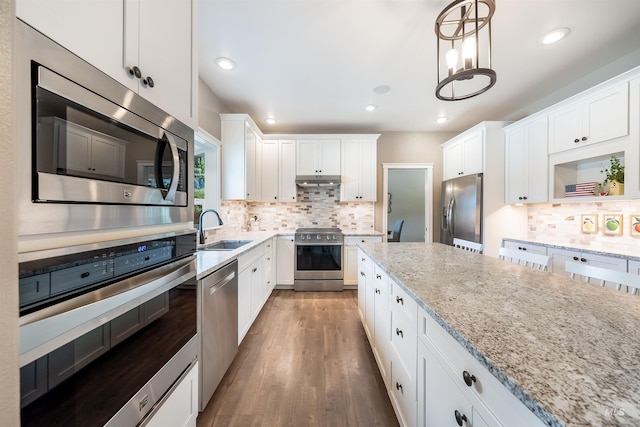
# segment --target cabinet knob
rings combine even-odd
[[[152,88],[156,85],[155,84],[153,80],[150,76],[148,76],[142,80],[143,85],[147,85],[151,88]]]
[[[376,273],[376,278],[379,279],[381,279],[381,275],[377,274]]]
[[[362,277],[365,277],[365,273],[361,271],[360,274]]]
[[[574,143],[578,143],[581,141],[579,139],[575,139],[574,142]]]
[[[574,256],[573,259],[574,261],[578,261],[579,259],[579,257]]]
[[[585,136],[584,136],[580,139],[583,141],[587,141],[588,138]]]
[[[376,288],[374,292],[377,294],[380,294],[380,289],[378,288]]]
[[[140,69],[136,66],[132,67],[129,67],[128,70],[129,73],[132,77],[141,78],[142,75]]]
[[[402,392],[400,393],[403,393],[403,389],[402,385],[397,382],[396,383],[396,389],[400,391]]]
[[[257,271],[257,267],[255,267],[252,269],[252,273],[258,272]]]
[[[527,196],[523,196],[523,200],[527,200]]]
[[[454,414],[456,421],[459,426],[463,426],[463,423],[468,421],[468,417],[467,419],[466,415],[462,414],[457,410],[455,410]]]
[[[475,376],[476,375],[471,375],[467,370],[463,371],[463,379],[465,383],[468,387],[471,387],[476,380],[477,380]]]
[[[402,305],[403,305],[403,298],[399,297],[396,297],[396,302]]]
[[[397,327],[396,330],[396,335],[397,335],[403,338],[403,331],[398,329]]]
[[[583,262],[587,262],[587,259],[585,258],[580,258],[580,261]]]
[[[523,200],[523,197],[521,196],[517,198],[520,200]]]

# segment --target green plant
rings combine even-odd
[[[605,174],[605,179],[602,184],[603,186],[612,181],[616,181],[620,183],[624,183],[624,165],[621,164],[619,159],[615,156],[611,156],[610,165],[608,168],[603,166],[600,172]]]

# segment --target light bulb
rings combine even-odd
[[[449,75],[453,74],[456,70],[457,69],[458,51],[455,49],[451,49],[446,53],[445,57],[449,71]]]
[[[476,41],[475,37],[468,37],[463,43],[463,50],[464,62],[465,70],[474,66],[474,60],[476,56]]]

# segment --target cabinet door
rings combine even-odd
[[[355,140],[343,140],[342,143],[341,153],[342,159],[341,182],[341,194],[340,201],[358,201],[360,194],[360,187],[361,177],[360,172],[361,168],[360,147],[360,141],[353,139]]]
[[[151,427],[164,427],[168,426],[195,427],[198,414],[198,404],[199,400],[198,389],[198,362],[196,362],[163,403],[156,413],[149,420],[146,426]]]
[[[525,125],[520,127],[506,130],[505,157],[505,203],[511,204],[520,203],[524,203],[523,198],[527,192],[527,167],[528,163],[526,158],[527,148]]]
[[[359,176],[360,189],[359,193],[360,201],[377,201],[377,140],[362,140],[360,143],[361,148],[360,153],[360,178]]]
[[[389,279],[386,273],[374,265],[373,277],[374,299],[374,341],[375,345],[373,349],[383,379],[388,388],[390,380],[389,374],[390,368],[390,354],[391,348],[390,344],[391,328],[391,315],[389,307]]]
[[[583,134],[587,139],[584,144],[601,142],[627,135],[629,128],[629,94],[628,83],[624,82],[611,88],[602,91],[586,99],[583,105]]]
[[[16,0],[16,16],[97,68],[124,84],[133,90],[137,90],[137,83],[123,75],[122,60],[124,37],[123,17],[124,13],[124,2],[120,0]]]
[[[444,147],[443,154],[444,167],[443,174],[443,180],[451,179],[463,175],[463,146],[462,141],[456,141]]]
[[[580,143],[580,139],[582,132],[582,111],[579,103],[575,103],[570,105],[561,107],[558,110],[550,112],[548,116],[549,124],[549,154],[558,152],[574,148]]]
[[[580,251],[574,251],[562,249],[552,248],[548,248],[547,252],[551,259],[551,269],[552,273],[562,275],[566,277],[571,275],[565,271],[565,265],[567,261],[576,261],[576,258],[579,262],[581,256]]]
[[[257,166],[260,159],[258,149],[260,145],[258,135],[247,125],[245,129],[246,167],[246,200],[259,201],[261,200],[259,185],[261,184],[257,181],[256,177],[261,175],[257,173]]]
[[[525,138],[527,142],[526,149],[526,181],[525,203],[539,203],[548,201],[548,133],[547,118],[543,117],[525,126]]]
[[[142,73],[141,83],[146,78],[151,77],[154,83],[152,88],[150,84],[141,84],[140,94],[153,103],[187,123],[192,124],[192,120],[195,116],[194,105],[192,101],[192,83],[195,77],[192,73],[192,59],[194,55],[192,47],[192,0],[165,0],[159,3],[153,0],[126,0],[134,3],[139,2],[139,30],[138,65]],[[136,7],[127,5],[127,11]],[[131,44],[127,41],[125,48]],[[131,36],[127,32],[126,37]]]
[[[344,285],[358,285],[358,250],[357,246],[345,245],[345,256],[344,279]]]
[[[277,241],[277,263],[276,267],[277,281],[278,285],[294,285],[294,259],[295,255],[294,238],[292,234],[287,236],[278,236]]]
[[[318,151],[318,161],[319,173],[322,175],[340,175],[341,169],[341,163],[340,159],[341,151],[341,140],[323,140],[318,142],[320,147]]]
[[[64,147],[67,153],[59,152],[59,156],[63,156],[66,160],[66,169],[89,174],[93,174],[91,160],[92,138],[91,134],[71,125],[61,126],[56,123],[58,137],[66,139],[66,144],[58,144],[59,150]]]
[[[122,143],[106,138],[93,136],[91,146],[91,164],[93,173],[97,174],[110,176],[118,178],[124,178],[124,147]]]
[[[239,272],[238,277],[238,344],[240,345],[243,339],[250,327],[252,319],[251,318],[251,290],[253,273],[251,265]]]
[[[252,264],[249,268],[251,275],[250,291],[251,309],[250,322],[252,323],[258,315],[263,303],[263,278],[262,257]]]
[[[278,180],[279,174],[279,169],[278,165],[279,157],[279,152],[278,141],[264,140],[262,142],[262,146],[261,189],[262,202],[274,202],[278,201],[278,190],[279,184]]]
[[[281,140],[279,143],[279,181],[278,200],[281,202],[292,202],[296,201],[297,193],[297,188],[295,183],[296,171],[296,150],[295,141],[291,140]]]
[[[317,159],[317,141],[313,140],[297,140],[297,175],[314,175],[318,174]]]
[[[462,170],[464,175],[479,173],[483,173],[483,141],[482,132],[478,132],[466,137],[463,142],[463,168]]]
[[[547,250],[546,246],[527,243],[523,243],[514,241],[505,241],[504,246],[505,248],[523,251],[526,251],[527,253],[531,253],[543,255],[547,255]]]
[[[630,260],[628,262],[628,272],[633,274],[637,274],[640,275],[640,261]]]

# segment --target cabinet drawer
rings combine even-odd
[[[391,363],[391,375],[390,394],[394,404],[401,426],[411,427],[416,425],[417,405],[415,380],[394,357]]]
[[[391,315],[391,345],[399,360],[410,374],[411,378],[415,378],[415,373],[417,350],[417,339],[414,327],[414,323],[408,323],[405,317],[392,312]]]
[[[417,303],[403,288],[393,281],[390,281],[391,289],[391,299],[389,303],[391,310],[394,314],[398,314],[404,316],[408,323],[408,324],[412,325],[412,330],[416,330],[417,318]]]
[[[260,245],[238,256],[238,272],[242,271],[247,268],[263,255],[263,249]]]
[[[529,253],[544,255],[547,255],[547,249],[545,246],[528,243],[525,243],[505,240],[503,245],[505,248],[517,250],[522,251]]]
[[[358,244],[359,243],[381,243],[382,241],[382,237],[380,236],[347,236],[349,237],[345,237],[345,244],[348,246],[354,246]]]
[[[445,368],[449,367],[449,373],[459,389],[470,390],[470,395],[476,398],[485,405],[502,424],[506,426],[524,425],[533,427],[542,426],[542,421],[508,390],[460,344],[429,315],[425,313],[426,327],[428,339],[436,350],[441,355]],[[471,380],[471,386],[467,386],[463,377],[465,371],[471,376],[475,377],[475,381]]]

